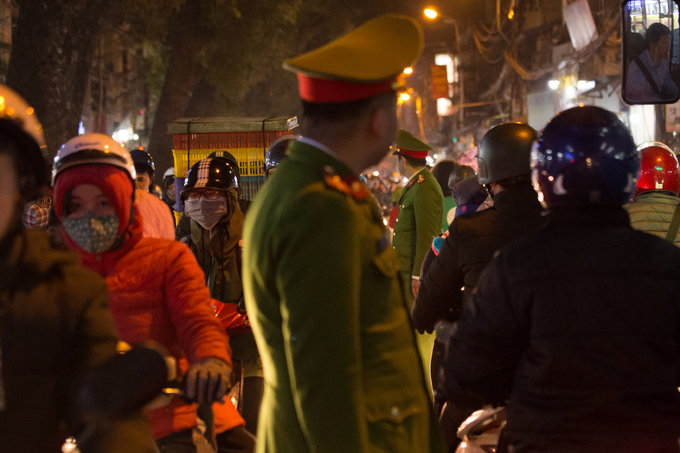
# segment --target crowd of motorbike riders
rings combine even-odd
[[[203,443],[220,452],[253,452],[263,385],[262,363],[244,310],[241,280],[241,231],[247,206],[239,197],[239,165],[229,153],[218,152],[192,166],[180,194],[184,212],[175,229],[171,210],[175,203],[174,170],[168,170],[159,182],[162,200],[148,193],[156,175],[152,158],[142,150],[130,152],[105,134],[87,134],[70,139],[58,151],[48,180],[45,145],[38,120],[28,104],[4,85],[0,131],[0,443],[2,451],[58,451],[68,436],[77,436],[80,451],[134,451],[191,452]],[[678,160],[668,147],[658,142],[635,146],[628,131],[612,113],[589,107],[566,111],[549,123],[541,137],[527,125],[510,123],[491,128],[479,145],[478,172],[447,160],[433,170],[447,198],[443,230],[448,232],[434,244],[411,314],[415,330],[437,332],[431,369],[435,409],[451,452],[458,443],[455,430],[472,412],[488,404],[508,404],[508,432],[533,434],[528,451],[550,451],[553,431],[603,445],[603,451],[677,451],[678,351],[676,299],[680,291],[676,268],[680,260],[663,242],[679,244],[680,210]],[[264,164],[265,176],[275,170],[293,136],[287,134],[270,146]],[[397,174],[384,191],[386,217],[395,206],[401,178]],[[563,403],[540,412],[531,409],[546,394]],[[225,396],[236,383],[241,387],[237,406]],[[570,391],[555,396],[545,375]],[[645,439],[620,430],[632,420]],[[531,317],[533,338],[527,338],[527,313],[539,309]],[[531,160],[536,168],[532,181],[541,187],[542,201],[532,185]],[[531,297],[548,298],[546,305],[529,305]],[[643,383],[639,389],[624,388],[631,381]],[[573,398],[587,401],[586,407],[570,404]],[[530,355],[523,352],[529,340],[535,346]],[[616,435],[602,437],[603,427]],[[493,255],[512,242],[496,260]],[[586,259],[595,251],[600,260]]]

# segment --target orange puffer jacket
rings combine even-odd
[[[116,250],[96,255],[84,251],[65,233],[64,238],[69,246],[80,254],[83,265],[99,273],[107,281],[109,292],[109,304],[120,339],[131,344],[153,340],[163,345],[173,357],[178,359],[179,371],[182,376],[191,364],[208,357],[216,357],[231,365],[229,342],[222,326],[215,316],[209,291],[205,284],[204,275],[193,254],[186,245],[170,240],[143,237],[143,224],[139,215],[131,217],[134,185],[128,174],[114,166],[97,164],[73,167],[60,174],[54,189],[56,215],[61,219],[63,213],[65,193],[77,184],[90,184],[100,188],[114,208],[119,221],[119,233],[122,246]],[[186,404],[175,396],[168,406],[148,412],[155,439],[197,426],[196,404]],[[245,423],[231,403],[213,405],[215,428],[217,434]]]
[[[186,245],[175,241],[141,237],[141,222],[136,219],[130,229],[132,234],[121,249],[103,254],[99,257],[89,254],[83,254],[83,264],[105,277],[109,290],[110,306],[120,338],[128,343],[133,344],[149,339],[156,341],[163,345],[173,357],[177,357],[181,375],[187,372],[189,365],[207,357],[217,357],[231,364],[228,340],[219,322],[214,315],[209,292],[204,282],[203,274],[193,255]],[[196,426],[196,406],[185,403],[175,396],[168,406],[148,412],[152,425],[154,439]],[[216,432],[220,433],[236,426],[243,426],[244,422],[230,401],[222,405],[213,405]]]

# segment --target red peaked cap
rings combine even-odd
[[[394,90],[396,85],[395,80],[387,80],[374,83],[362,83],[323,79],[307,76],[298,72],[297,76],[298,80],[300,98],[304,101],[315,103],[340,103],[363,99]]]
[[[54,206],[57,217],[61,220],[63,213],[64,194],[73,187],[84,184],[92,185],[98,187],[109,200],[114,209],[119,221],[118,238],[128,226],[130,220],[134,188],[133,183],[125,171],[115,166],[102,164],[92,164],[90,165],[80,165],[69,168],[59,174],[54,187]]]
[[[429,151],[422,151],[408,150],[395,146],[396,152],[397,152],[404,155],[415,158],[427,158],[428,154]]]

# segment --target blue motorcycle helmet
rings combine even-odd
[[[299,138],[299,136],[292,134],[284,134],[276,139],[269,147],[266,153],[264,161],[262,165],[262,169],[265,179],[269,177],[271,172],[276,169],[283,159],[287,157],[286,152],[291,143]]]
[[[601,108],[592,106],[584,106],[569,109],[558,114],[547,125],[532,152],[532,180],[541,200],[545,207],[608,205],[619,206],[628,202],[635,190],[640,166],[640,158],[633,139],[628,130],[615,114]]]

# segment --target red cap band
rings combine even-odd
[[[298,73],[297,75],[299,87],[300,98],[305,101],[315,103],[339,103],[352,101],[362,99],[393,90],[394,80],[388,80],[375,83],[359,83],[343,81],[330,80],[315,78]]]
[[[426,158],[428,155],[429,151],[417,151],[407,150],[397,147],[396,148],[397,152],[398,152],[404,155],[415,158]]]

